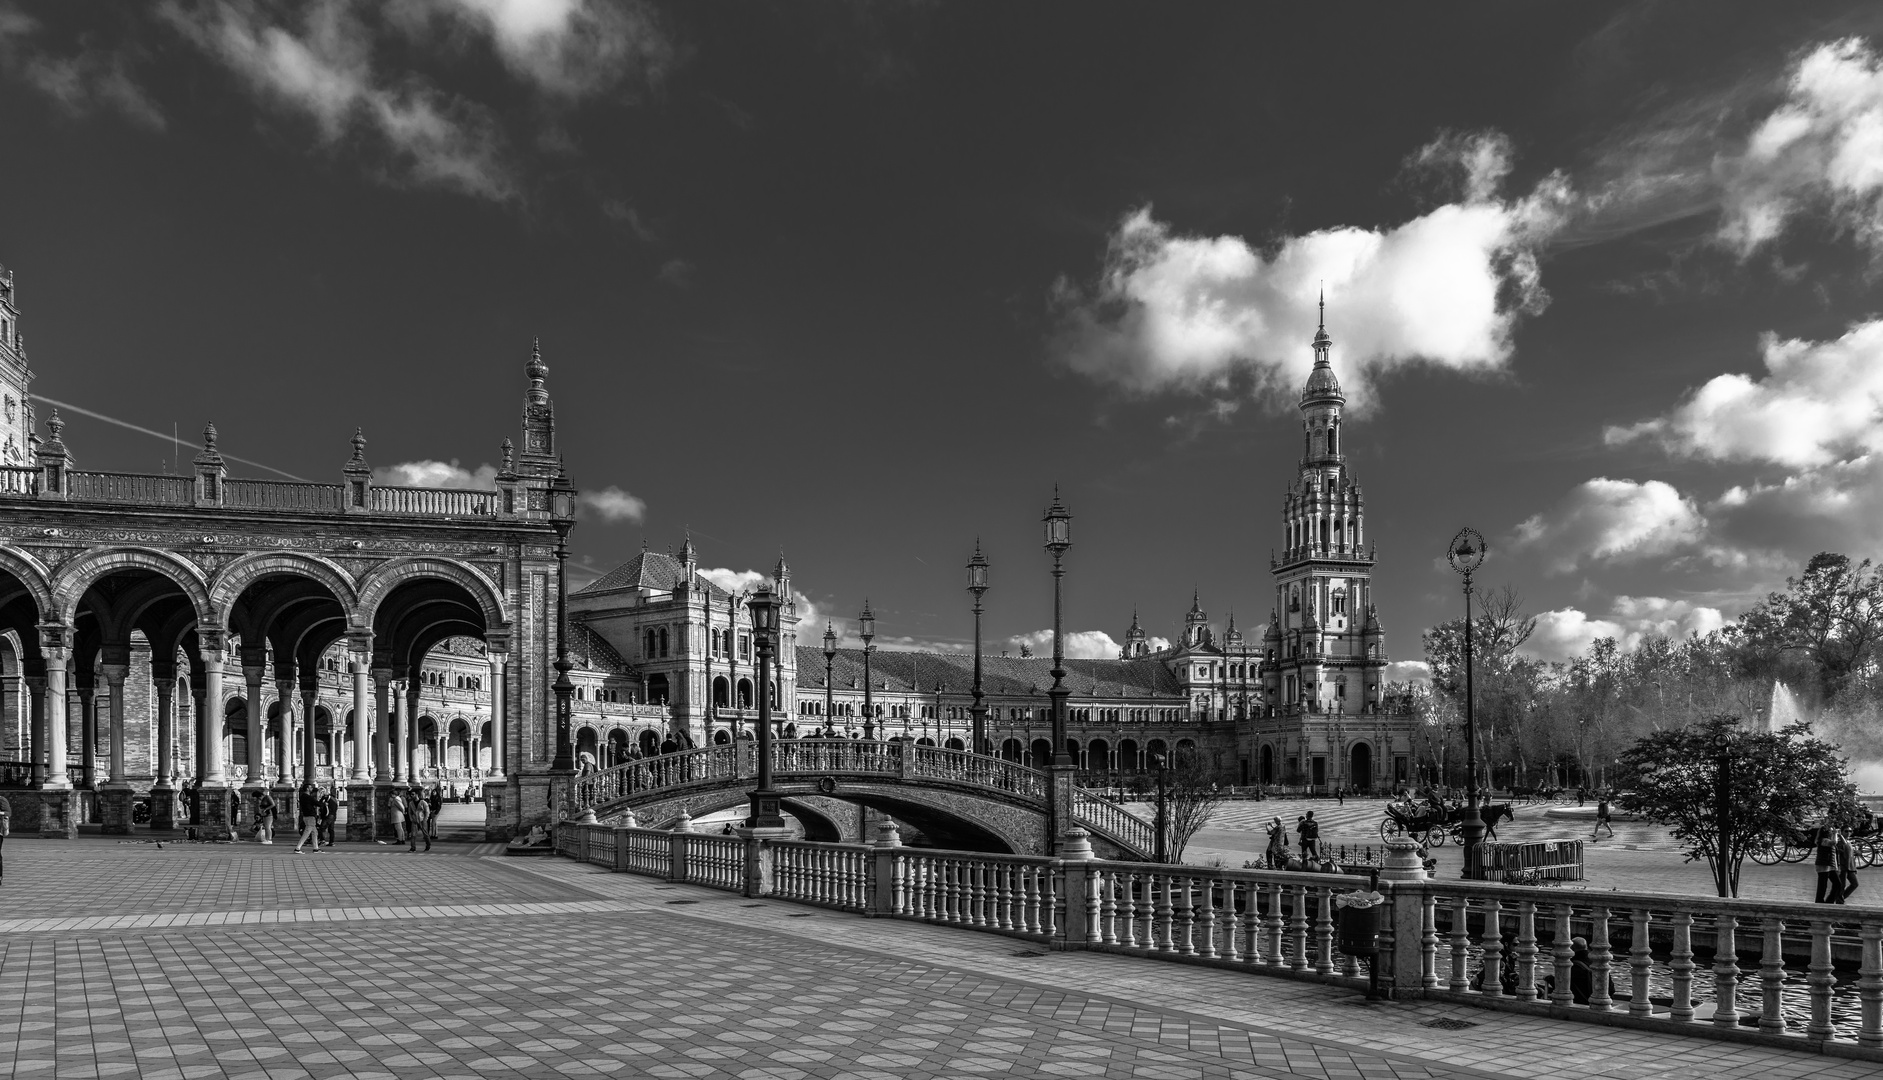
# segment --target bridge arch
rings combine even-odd
[[[53,579],[52,606],[46,613],[53,621],[71,624],[84,593],[103,578],[116,572],[144,570],[164,579],[177,588],[189,601],[201,626],[220,627],[210,600],[206,578],[197,567],[176,555],[157,548],[113,547],[90,550],[61,567]]]
[[[54,600],[51,573],[44,564],[30,553],[7,545],[0,545],[0,570],[12,575],[32,599],[42,620],[50,618],[54,610]]]
[[[1008,807],[969,797],[949,806],[935,800],[934,795],[887,783],[844,783],[834,791],[824,791],[812,783],[779,783],[774,786],[789,804],[796,802],[791,796],[820,796],[865,806],[915,826],[934,847],[952,850],[969,850],[1005,854],[1038,854],[1046,851],[1045,818],[1031,813],[1032,821],[1024,821]],[[635,808],[636,819],[643,828],[671,829],[683,811],[694,819],[747,804],[750,790],[738,788],[682,796]],[[798,803],[806,812],[828,821],[822,813]]]
[[[358,594],[352,579],[337,565],[322,557],[294,553],[260,552],[241,557],[216,573],[209,588],[210,605],[224,625],[230,625],[233,606],[250,585],[269,575],[285,575],[311,579],[323,585],[349,614],[357,612]]]
[[[461,586],[481,612],[487,632],[506,627],[510,621],[503,601],[495,585],[482,573],[469,565],[449,560],[430,558],[409,558],[391,561],[374,568],[359,585],[357,607],[363,623],[373,625],[380,606],[399,585],[418,580],[429,579],[449,581]]]

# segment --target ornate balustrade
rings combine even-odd
[[[344,488],[336,484],[240,479],[227,479],[224,484],[224,505],[240,508],[335,513],[344,511]]]
[[[0,466],[0,497],[41,497],[150,506],[195,506],[198,493],[198,477],[190,475],[137,474],[72,470],[64,473],[64,492],[47,491],[44,466]],[[347,512],[347,487],[341,484],[226,478],[219,485],[219,501],[211,494],[211,504],[227,508],[333,514]],[[492,490],[443,489],[374,485],[370,489],[366,511],[377,514],[430,517],[494,517],[499,515],[499,492]]]
[[[906,743],[899,743],[913,751],[912,775],[921,778],[946,779],[995,788],[1031,798],[1045,799],[1047,776],[1044,772],[988,755]]]
[[[167,506],[191,506],[194,502],[195,481],[193,477],[73,471],[67,474],[69,498],[75,500],[98,501]]]
[[[1075,791],[1074,814],[1082,822],[1142,853],[1156,851],[1155,827],[1124,808],[1084,789]]]
[[[475,516],[495,516],[497,492],[460,489],[438,489],[407,487],[376,487],[371,488],[370,505],[373,512],[441,517]]]
[[[0,495],[14,495],[37,496],[40,489],[41,471],[38,467],[0,466]]]
[[[1384,900],[1376,960],[1341,950],[1339,896],[1369,887],[1359,876],[910,849],[893,841],[869,846],[723,837],[593,825],[558,828],[558,851],[614,868],[780,899],[1021,937],[1062,948],[1119,952],[1361,988],[1377,961],[1382,989],[1399,999],[1433,998],[1489,1008],[1723,1039],[1752,1039],[1883,1062],[1883,908],[1861,908],[1417,879],[1416,857],[1386,871],[1413,878],[1377,883]]]

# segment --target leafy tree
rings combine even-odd
[[[1205,764],[1201,753],[1191,748],[1183,748],[1167,760],[1163,772],[1167,857],[1172,863],[1180,862],[1186,845],[1208,821],[1217,805],[1228,795],[1227,789],[1219,787],[1217,774]]]
[[[1707,860],[1720,897],[1737,896],[1743,859],[1750,845],[1769,838],[1786,836],[1826,818],[1848,826],[1859,816],[1855,788],[1845,777],[1847,763],[1834,746],[1812,736],[1809,724],[1795,724],[1772,733],[1745,728],[1735,714],[1718,714],[1683,728],[1656,731],[1636,741],[1618,759],[1629,789],[1620,798],[1622,808],[1667,826],[1685,846],[1687,861]],[[1720,822],[1719,783],[1723,765],[1729,771],[1727,821]],[[1721,855],[1722,823],[1726,846]]]
[[[1794,656],[1807,662],[1821,700],[1831,700],[1858,673],[1873,664],[1883,636],[1883,577],[1868,559],[1854,564],[1846,555],[1824,552],[1810,558],[1801,577],[1788,578],[1786,591],[1773,593],[1741,617],[1732,630],[1747,673],[1771,678],[1781,674],[1786,660]]]

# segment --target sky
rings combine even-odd
[[[82,469],[170,471],[174,427],[186,462],[206,421],[247,474],[337,481],[357,426],[382,480],[487,486],[501,441],[517,434],[528,351],[540,339],[569,473],[586,495],[573,543],[578,580],[690,536],[722,585],[751,581],[785,555],[806,617],[852,638],[865,599],[878,615],[879,646],[964,648],[973,630],[963,568],[978,539],[993,566],[984,633],[989,649],[1047,646],[1053,588],[1038,521],[1057,488],[1074,515],[1064,591],[1069,652],[1113,650],[1136,610],[1152,636],[1176,637],[1194,592],[1215,620],[1257,631],[1270,610],[1269,560],[1300,447],[1297,404],[1321,291],[1349,411],[1346,447],[1378,552],[1374,591],[1397,675],[1416,675],[1421,630],[1463,609],[1446,542],[1468,524],[1491,544],[1480,585],[1512,585],[1540,621],[1530,651],[1564,660],[1598,637],[1711,631],[1825,550],[1874,557],[1883,517],[1883,10],[1872,4],[1653,3],[1387,5],[786,3],[666,4],[630,0],[0,1],[0,262],[13,271],[37,393],[67,405],[65,437]]]

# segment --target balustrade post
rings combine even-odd
[[[1469,946],[1469,902],[1467,897],[1461,893],[1452,897],[1449,939],[1449,955],[1451,967],[1449,989],[1454,992],[1463,992],[1469,989],[1467,969]]]
[[[1482,949],[1480,992],[1487,997],[1495,998],[1503,996],[1502,978],[1505,964],[1511,962],[1504,957],[1502,943],[1502,913],[1500,900],[1493,896],[1486,900],[1484,908],[1484,930],[1481,937]]]
[[[1631,999],[1628,1010],[1631,1015],[1645,1017],[1652,1015],[1649,981],[1653,963],[1651,948],[1651,911],[1644,907],[1637,907],[1632,914],[1632,937],[1630,953],[1631,981]]]
[[[898,913],[898,902],[896,874],[899,850],[902,846],[897,828],[891,818],[884,816],[879,820],[871,852],[871,874],[874,885],[873,902],[864,911],[865,917],[887,917]]]
[[[1388,916],[1392,930],[1393,948],[1389,957],[1391,981],[1388,990],[1392,999],[1409,999],[1418,997],[1423,987],[1422,972],[1422,947],[1425,888],[1417,882],[1401,882],[1389,883],[1382,881],[1381,886],[1386,893],[1389,906]]]
[[[1674,934],[1670,960],[1672,995],[1670,1018],[1677,1021],[1691,1021],[1694,1017],[1691,989],[1694,968],[1691,935],[1693,919],[1691,912],[1683,910],[1675,912],[1673,919]]]
[[[1592,986],[1588,1005],[1592,1011],[1602,1012],[1610,1010],[1613,1004],[1610,988],[1610,972],[1612,965],[1612,951],[1610,937],[1611,910],[1603,905],[1596,905],[1591,912],[1591,936],[1589,946],[1589,965],[1591,970]]]
[[[1809,989],[1811,1014],[1806,1031],[1808,1037],[1814,1040],[1827,1040],[1832,1037],[1834,1030],[1831,1014],[1832,995],[1835,979],[1831,938],[1832,924],[1826,920],[1815,920],[1810,923],[1811,941],[1811,959],[1806,983]]]
[[[1555,909],[1555,923],[1552,935],[1552,947],[1555,984],[1551,999],[1555,1005],[1566,1007],[1574,1003],[1572,981],[1573,977],[1572,908],[1567,904],[1558,904]]]
[[[1737,963],[1736,918],[1729,914],[1715,915],[1715,938],[1714,977],[1715,1009],[1713,1024],[1724,1027],[1731,1027],[1737,1024],[1738,1011],[1736,995],[1741,971]]]
[[[744,895],[749,898],[762,898],[772,894],[774,882],[774,866],[775,852],[768,838],[748,833],[744,837]]]
[[[1866,921],[1861,926],[1861,965],[1857,984],[1860,1001],[1860,1024],[1858,1039],[1860,1045],[1873,1048],[1883,1047],[1883,925],[1875,921]]]
[[[1768,917],[1761,920],[1763,943],[1760,972],[1762,1007],[1758,1026],[1761,1031],[1781,1034],[1787,1029],[1782,1013],[1782,997],[1785,968],[1783,953],[1783,939],[1785,924],[1781,919]]]

